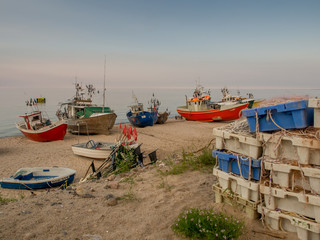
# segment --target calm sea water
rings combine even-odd
[[[0,88],[0,137],[17,136],[22,136],[19,130],[15,127],[15,123],[20,121],[19,116],[31,110],[26,106],[25,101],[31,98],[46,97],[46,104],[39,104],[39,109],[43,111],[53,121],[57,120],[55,114],[58,108],[59,102],[62,102],[73,97],[75,93],[73,88],[40,89],[40,88],[29,89],[15,88]],[[119,88],[117,89],[108,89],[106,95],[106,105],[112,108],[117,115],[116,123],[127,123],[126,113],[129,109],[129,106],[132,102],[132,91],[136,95],[139,101],[143,103],[146,108],[154,92],[156,98],[161,102],[160,111],[167,109],[171,112],[170,118],[178,115],[176,111],[177,106],[185,105],[185,95],[191,97],[193,93],[194,89],[174,89],[170,88],[146,89],[133,89]],[[256,99],[289,96],[303,96],[307,95],[311,97],[315,97],[320,96],[320,89],[249,89],[251,90],[242,89],[240,92],[242,96],[246,96],[246,93],[251,92]],[[211,95],[214,101],[219,101],[222,97],[220,90],[211,88]],[[102,104],[102,93],[93,96],[93,102],[97,104]],[[231,94],[236,95],[237,91],[229,88]]]

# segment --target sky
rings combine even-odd
[[[102,85],[105,79],[107,88],[127,87],[132,88],[181,88],[194,87],[197,80],[205,87],[218,88],[225,86],[239,88],[319,88],[320,70],[320,0],[314,0],[91,0],[0,0],[0,87],[22,87],[26,88],[53,87],[72,88],[76,78],[79,83]]]

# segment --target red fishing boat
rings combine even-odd
[[[16,124],[16,127],[28,138],[34,141],[38,141],[42,142],[59,140],[63,140],[67,130],[67,124],[62,120],[56,122],[52,122],[48,119],[43,118],[41,111],[34,111],[20,116],[25,120]]]
[[[248,107],[248,103],[230,102],[218,102],[216,103],[211,101],[210,93],[208,91],[206,96],[203,88],[203,87],[198,84],[195,90],[193,97],[186,101],[186,105],[178,107],[177,110],[178,113],[187,120],[206,122],[217,121],[223,121],[236,120],[242,116],[242,110]]]

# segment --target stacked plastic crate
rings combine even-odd
[[[212,154],[217,160],[217,166],[213,169],[213,173],[218,179],[218,184],[212,186],[215,196],[216,203],[224,202],[235,203],[242,205],[245,209],[246,213],[249,218],[253,218],[257,217],[257,205],[259,201],[259,183],[261,171],[261,160],[257,160],[262,156],[262,148],[261,141],[257,140],[255,134],[251,134],[247,131],[242,133],[236,133],[225,128],[213,128],[213,134],[216,139],[216,144],[215,149]]]
[[[308,131],[313,123],[319,123],[319,114],[315,114],[320,107],[319,100],[310,99],[308,108],[308,101],[306,100],[280,104],[274,106],[243,110],[244,117],[246,115],[249,126],[251,132],[255,132],[263,147],[262,162],[262,167],[267,172],[267,177],[262,179],[259,188],[262,198],[262,202],[258,206],[258,212],[262,214],[262,218],[267,225],[273,229],[278,230],[283,230],[297,233],[299,239],[308,240],[320,240],[320,142],[315,130]]]

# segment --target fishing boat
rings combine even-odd
[[[72,169],[67,168],[55,167],[36,167],[34,168],[22,168],[17,171],[13,176],[5,178],[0,179],[0,185],[2,188],[19,189],[28,189],[30,190],[35,189],[48,188],[71,184],[73,182],[76,171]]]
[[[90,141],[84,143],[80,143],[72,145],[72,150],[75,155],[86,157],[94,159],[98,159],[103,160],[107,158],[115,147],[117,143],[107,142],[96,142],[92,140],[88,140]],[[135,148],[139,145],[136,143],[132,143],[127,147],[131,148]]]
[[[252,93],[247,93],[248,97],[249,98],[244,97],[240,95],[240,91],[237,91],[237,95],[235,96],[231,95],[229,92],[228,88],[225,87],[221,89],[221,91],[223,96],[221,100],[220,105],[226,105],[234,103],[234,102],[239,103],[248,103],[248,107],[246,108],[252,108],[253,104],[254,104],[255,100]]]
[[[242,116],[242,110],[248,107],[249,103],[228,102],[228,104],[222,103],[223,104],[213,102],[211,101],[210,92],[207,92],[207,95],[204,95],[203,87],[200,85],[198,83],[192,98],[186,99],[186,105],[178,107],[177,110],[178,113],[187,120],[206,122],[217,121],[225,121],[236,120]]]
[[[128,119],[131,124],[137,127],[140,127],[153,126],[156,122],[158,118],[158,112],[155,106],[151,105],[148,109],[148,111],[144,111],[143,104],[138,102],[138,101],[137,97],[133,94],[132,93],[133,102],[134,102],[130,107],[129,105],[130,109],[126,115]]]
[[[113,127],[117,116],[114,111],[109,108],[104,106],[105,98],[105,87],[104,90],[104,95],[103,106],[99,106],[92,103],[92,98],[95,93],[95,88],[91,84],[86,86],[86,92],[79,83],[75,83],[76,94],[72,99],[65,102],[60,103],[60,106],[56,114],[59,119],[67,121],[68,127],[68,132],[75,134],[109,134],[110,129]]]
[[[67,130],[67,124],[62,120],[55,122],[51,122],[49,118],[44,118],[42,112],[36,107],[38,106],[33,107],[33,103],[29,103],[27,100],[27,105],[32,107],[33,111],[20,116],[23,118],[23,121],[16,123],[16,127],[29,139],[34,141],[45,142],[50,141],[63,140]]]
[[[155,99],[154,92],[151,99],[151,100],[147,103],[151,105],[150,109],[155,109],[158,113],[158,117],[156,123],[157,124],[164,124],[167,120],[170,113],[167,108],[164,112],[160,112],[159,110],[159,106],[160,108],[161,103],[156,97]]]
[[[158,124],[162,124],[166,122],[168,118],[168,117],[170,114],[171,113],[166,110],[165,112],[158,112],[158,118],[156,122]]]

